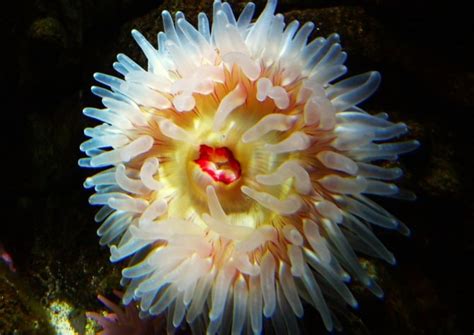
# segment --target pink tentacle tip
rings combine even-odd
[[[13,260],[10,254],[6,252],[6,251],[1,243],[0,244],[0,259],[4,261],[10,270],[10,271],[15,272],[16,272],[16,269],[13,263]]]

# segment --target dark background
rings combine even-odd
[[[108,250],[99,248],[93,216],[95,210],[86,203],[89,193],[82,189],[82,181],[92,172],[77,168],[77,161],[81,156],[77,146],[84,140],[82,129],[92,123],[81,114],[83,106],[97,106],[100,102],[89,93],[94,71],[113,73],[111,65],[117,53],[122,52],[143,63],[143,59],[129,34],[131,28],[137,28],[153,41],[161,27],[161,9],[182,10],[192,22],[200,10],[210,12],[212,1],[102,0],[23,0],[2,4],[0,11],[2,100],[0,106],[1,148],[0,203],[1,209],[0,240],[13,257],[18,271],[13,275],[0,263],[0,334],[47,334],[46,310],[54,298],[70,302],[76,310],[68,317],[79,333],[84,329],[84,311],[101,308],[94,298],[98,292],[108,294],[118,286],[119,267],[108,264]],[[374,70],[382,72],[383,82],[379,90],[364,106],[369,112],[388,112],[393,120],[406,122],[412,130],[408,137],[421,140],[421,149],[403,157],[401,164],[407,172],[401,185],[417,192],[417,202],[380,201],[383,205],[413,229],[412,237],[405,238],[392,232],[380,232],[383,242],[397,255],[398,265],[394,267],[375,261],[370,263],[387,295],[382,302],[355,286],[356,296],[361,302],[360,310],[346,313],[344,334],[470,334],[474,332],[472,275],[474,250],[474,192],[473,188],[474,76],[473,21],[468,10],[457,1],[434,4],[429,0],[301,1],[281,0],[277,10],[285,14],[287,22],[295,18],[314,21],[320,27],[316,34],[340,33],[343,46],[349,54],[348,63],[350,74]],[[304,321],[308,333],[322,331],[319,320],[308,311]],[[240,11],[243,1],[232,1],[235,13]],[[263,7],[263,1],[256,1],[259,12]]]

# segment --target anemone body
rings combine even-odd
[[[255,5],[249,2],[237,19],[228,3],[214,2],[212,25],[204,13],[199,14],[197,29],[178,11],[173,19],[167,11],[163,11],[164,32],[158,33],[158,47],[153,46],[137,31],[132,31],[133,37],[146,56],[149,66],[145,69],[123,54],[118,55],[114,68],[122,78],[97,73],[95,79],[108,88],[92,87],[93,93],[102,98],[104,109],[86,108],[83,113],[104,123],[94,128],[87,128],[84,133],[91,138],[80,146],[88,157],[78,161],[81,167],[106,169],[85,180],[85,187],[96,189],[89,203],[102,206],[94,220],[102,223],[98,231],[101,244],[110,246],[112,262],[129,259],[129,264],[123,271],[124,303],[138,302],[143,316],[167,314],[168,329],[187,323],[195,333],[261,333],[268,318],[281,333],[298,334],[298,319],[303,316],[305,303],[317,309],[326,328],[331,331],[337,322],[327,302],[342,302],[356,307],[356,301],[347,286],[350,277],[358,280],[378,297],[383,292],[361,266],[355,251],[371,255],[393,264],[396,260],[372,232],[372,225],[408,233],[408,228],[366,196],[371,195],[405,198],[412,196],[390,182],[402,176],[401,169],[378,166],[375,161],[395,161],[399,154],[413,150],[419,144],[415,141],[397,142],[392,140],[408,131],[406,125],[389,121],[386,114],[371,115],[356,106],[375,91],[381,79],[378,72],[370,72],[338,81],[346,72],[346,53],[341,51],[338,34],[307,40],[315,26],[310,22],[301,26],[295,21],[286,25],[281,14],[275,14],[276,0],[269,0],[257,19],[253,20]]]

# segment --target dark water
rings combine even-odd
[[[1,181],[2,201],[0,240],[14,259],[17,272],[12,273],[0,263],[0,334],[48,334],[47,314],[55,300],[68,302],[74,307],[67,318],[79,332],[85,328],[84,310],[97,310],[96,293],[109,293],[118,286],[119,270],[108,263],[108,251],[98,246],[93,219],[94,209],[87,204],[88,193],[81,186],[88,172],[77,168],[78,146],[84,140],[82,129],[91,123],[82,116],[81,107],[99,105],[89,92],[93,71],[111,73],[115,54],[122,52],[143,61],[129,34],[133,26],[152,38],[161,28],[159,16],[162,9],[181,9],[192,19],[200,9],[211,9],[210,2],[158,1],[25,0],[5,3],[0,10],[2,99],[1,109],[2,131]],[[474,110],[473,21],[457,1],[434,6],[428,1],[367,0],[363,1],[287,1],[280,2],[278,9],[289,19],[312,20],[318,24],[322,35],[339,31],[344,47],[349,54],[348,65],[351,74],[379,69],[384,79],[380,89],[364,106],[370,112],[388,112],[393,120],[406,122],[412,130],[409,137],[419,139],[423,145],[417,152],[404,156],[402,164],[407,173],[401,184],[416,192],[419,199],[413,203],[382,201],[384,206],[412,228],[414,234],[408,239],[393,233],[379,232],[382,239],[398,258],[398,265],[393,267],[377,262],[373,263],[387,298],[381,301],[354,287],[362,308],[343,319],[346,334],[469,334],[474,331],[472,278],[467,273],[473,268],[474,246],[473,134]],[[317,316],[308,312],[304,320],[308,333],[324,332]]]

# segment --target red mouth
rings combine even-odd
[[[209,175],[214,181],[223,183],[227,185],[230,184],[240,178],[241,174],[241,170],[240,163],[235,159],[231,150],[225,147],[214,148],[206,145],[200,145],[199,158],[194,161],[200,166],[201,170]]]

